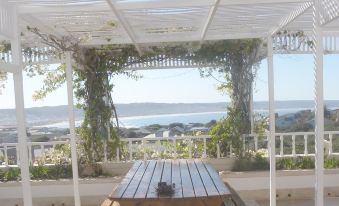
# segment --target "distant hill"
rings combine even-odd
[[[120,117],[135,116],[153,115],[166,114],[189,113],[214,112],[225,111],[227,103],[223,102],[218,103],[193,103],[189,104],[183,103],[143,103],[121,104],[116,105],[118,113]],[[26,118],[29,125],[43,124],[64,121],[68,119],[68,110],[66,105],[61,106],[31,108],[26,109]],[[296,108],[305,109],[310,109],[314,107],[314,101],[303,100],[305,101],[276,101],[276,109],[292,109]],[[16,124],[15,109],[0,109],[0,126],[12,126]],[[267,110],[268,106],[268,102],[254,102],[254,110]],[[339,108],[339,101],[326,101],[327,108]],[[83,117],[83,111],[76,108],[75,112],[76,120],[81,120]]]

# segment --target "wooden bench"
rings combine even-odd
[[[219,206],[231,201],[231,192],[225,185],[219,175],[211,165],[200,160],[151,160],[149,161],[137,161],[132,167],[118,186],[107,199],[103,202],[101,206],[147,206],[158,206],[172,205],[179,206],[183,205],[192,206],[208,205]],[[156,189],[159,182],[166,182],[170,184],[175,183],[175,193],[171,196],[158,196]]]

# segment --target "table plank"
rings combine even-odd
[[[194,189],[192,183],[190,175],[187,164],[186,160],[178,160],[180,161],[181,183],[182,181],[183,196],[186,197],[195,197]]]
[[[171,184],[172,182],[172,168],[171,170],[172,165],[171,160],[165,160],[163,171],[161,179],[161,182],[168,182],[166,183]]]
[[[147,161],[143,162],[142,162],[139,168],[135,174],[122,197],[123,198],[134,198],[135,193],[138,188],[142,178],[144,175],[147,168],[149,164],[149,162]]]
[[[141,161],[138,161],[134,163],[132,167],[121,182],[118,186],[113,192],[110,196],[110,197],[114,199],[121,198],[129,184],[130,184],[130,182],[133,178],[135,174],[139,168],[141,164]]]
[[[104,202],[100,205],[103,206],[112,206],[113,202],[112,200],[108,199],[104,200]]]
[[[223,181],[219,175],[216,171],[210,164],[204,163],[203,163],[210,176],[214,183],[218,191],[221,196],[231,195],[231,193],[227,187],[226,189],[225,183],[224,185]]]
[[[172,183],[176,184],[175,185],[175,192],[173,196],[173,198],[181,198],[183,197],[183,193],[181,181],[180,166],[180,164],[178,160],[173,160],[172,163]]]
[[[202,181],[199,173],[194,162],[194,160],[187,160],[188,167],[190,174],[194,190],[195,194],[196,197],[200,197],[207,196],[207,193],[205,189],[204,185]]]
[[[156,189],[158,185],[158,183],[161,179],[161,177],[164,165],[164,161],[161,161],[159,160],[156,165],[156,167],[154,171],[153,175],[151,179],[150,184],[148,189],[146,198],[158,198],[158,193],[157,195]]]
[[[205,188],[208,196],[219,196],[219,193],[215,185],[208,172],[203,164],[204,163],[200,160],[196,160],[194,161],[201,178]]]
[[[147,193],[153,174],[156,167],[157,161],[153,160],[152,160],[148,162],[150,163],[149,164],[142,179],[141,180],[140,184],[135,194],[134,198],[146,198]]]

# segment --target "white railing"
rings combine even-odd
[[[45,161],[45,153],[46,149],[53,148],[57,145],[60,145],[69,144],[69,141],[51,141],[49,142],[29,142],[27,143],[28,151],[28,155],[30,164],[34,164],[34,162],[38,160],[42,162],[44,165]],[[19,159],[20,160],[18,147],[18,143],[2,143],[4,144],[0,144],[0,151],[2,151],[4,156],[4,162],[3,164],[7,166],[15,166],[20,165]],[[16,151],[15,152],[15,157],[12,161],[9,157],[8,153],[12,150]],[[34,151],[39,149],[40,151],[40,155],[34,156]]]
[[[314,132],[295,132],[291,133],[276,133],[276,142],[280,145],[276,149],[277,152],[276,157],[286,157],[309,156],[314,156],[315,152],[314,143]],[[327,131],[324,133],[325,149],[325,155],[334,156],[339,154],[339,131]],[[260,136],[258,135],[246,135],[245,138],[244,145],[245,149],[250,150],[257,151],[261,149],[267,149],[267,135]],[[334,146],[333,141],[336,140],[338,149],[334,150]],[[260,142],[264,146],[259,147]],[[251,146],[251,142],[255,146]]]
[[[121,139],[121,146],[116,149],[115,159],[108,160],[108,150],[104,149],[104,161],[114,161],[118,162],[125,161],[132,161],[140,159],[181,158],[205,158],[209,157],[218,159],[234,155],[230,144],[228,150],[221,153],[220,144],[215,145],[216,155],[212,157],[208,153],[208,145],[211,139],[210,135],[202,135],[200,136],[188,136],[172,137],[150,138],[131,138]],[[277,151],[276,157],[314,156],[314,132],[296,132],[292,133],[276,133]],[[56,145],[69,144],[69,141],[53,141],[49,142],[28,142],[29,160],[31,164],[38,160],[42,163],[45,163],[45,151],[55,147]],[[243,146],[246,151],[250,150],[255,152],[262,151],[268,156],[267,149],[267,135],[260,135],[255,134],[244,136]],[[0,150],[3,153],[5,165],[19,165],[18,143],[4,143],[0,145]],[[329,131],[324,134],[326,155],[333,156],[339,156],[339,131]],[[8,154],[11,149],[16,151],[11,153],[17,155],[11,161]],[[40,155],[34,155],[34,150],[40,149]]]

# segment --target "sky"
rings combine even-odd
[[[130,79],[125,76],[117,76],[113,80],[115,86],[113,90],[113,98],[116,103],[155,102],[162,103],[197,103],[220,102],[230,101],[228,96],[217,91],[218,82],[212,78],[201,78],[198,69],[193,68],[187,69],[175,69],[159,70],[141,71],[138,73],[144,77],[138,80]],[[274,60],[275,96],[275,100],[314,100],[314,90],[313,59],[312,55],[304,55],[275,55]],[[34,107],[64,105],[67,105],[67,92],[66,85],[64,85],[41,101],[33,101],[32,96],[33,92],[38,89],[43,85],[43,76],[31,78],[24,75],[24,82],[25,104],[26,108]],[[339,59],[337,55],[325,55],[324,60],[324,98],[327,100],[339,100]],[[265,58],[260,64],[255,82],[254,101],[268,101],[267,75],[267,62]],[[0,96],[0,109],[9,108],[15,108],[13,78],[10,74],[6,83],[5,88]],[[55,64],[50,67],[55,67]]]

